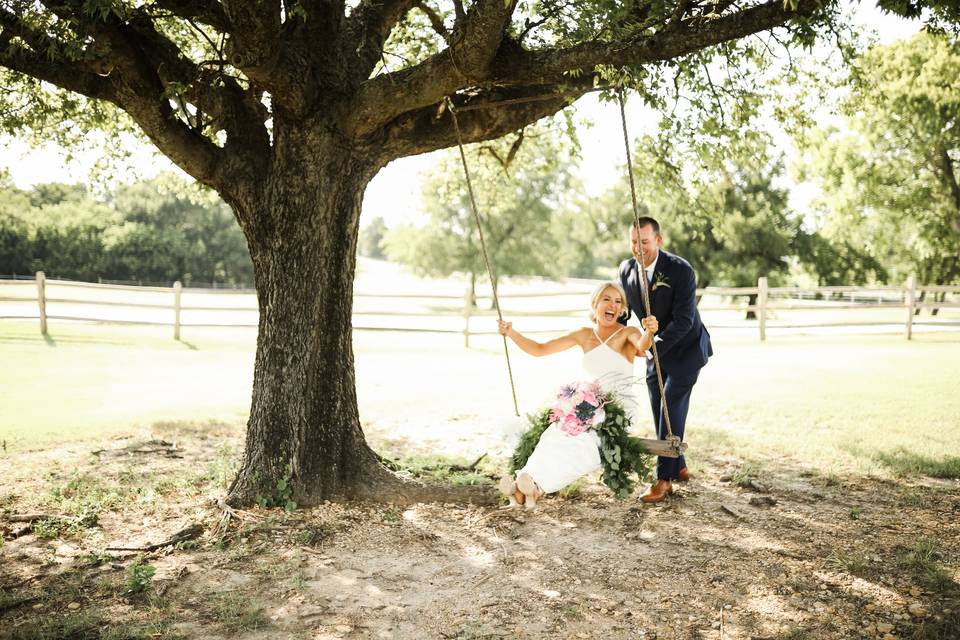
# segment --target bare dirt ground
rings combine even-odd
[[[257,508],[237,513],[219,529],[224,513],[216,503],[230,477],[232,461],[242,445],[241,426],[155,425],[151,433],[18,455],[0,468],[0,523],[6,540],[0,551],[0,638],[413,638],[640,638],[681,639],[960,638],[960,484],[916,477],[902,482],[850,476],[824,476],[775,459],[759,468],[732,455],[695,458],[696,477],[663,505],[643,505],[635,499],[618,501],[592,479],[565,496],[550,496],[535,513],[467,505],[416,505],[329,504],[293,511]],[[109,547],[147,547],[195,524],[202,525],[199,536],[149,552],[113,551]],[[64,520],[11,521],[11,514],[66,514]],[[502,460],[487,460],[477,469],[493,475]]]

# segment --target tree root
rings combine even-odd
[[[493,505],[499,503],[499,496],[492,483],[468,486],[451,484],[427,483],[402,477],[389,468],[390,462],[381,458],[362,441],[353,452],[353,458],[350,462],[351,472],[338,478],[328,478],[336,483],[330,486],[313,486],[302,484],[295,476],[290,483],[293,489],[292,499],[298,507],[311,507],[326,501],[348,501],[353,500],[402,505],[441,502]],[[217,531],[224,531],[232,519],[238,516],[235,508],[255,504],[258,495],[270,495],[271,489],[267,486],[252,485],[242,469],[229,488],[227,498],[219,503],[223,514],[221,523]],[[485,454],[463,469],[471,472],[485,458]]]
[[[214,531],[214,536],[219,538],[224,536],[228,530],[230,523],[234,520],[242,521],[250,519],[260,522],[263,518],[252,513],[236,509],[228,504],[227,500],[221,498],[217,500],[217,505],[221,512],[220,520]]]
[[[374,463],[366,465],[360,486],[355,487],[350,497],[358,500],[405,505],[417,503],[467,503],[481,505],[494,505],[501,500],[493,485],[460,485],[425,483],[400,477],[382,465]]]

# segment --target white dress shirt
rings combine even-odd
[[[651,265],[644,268],[645,275],[647,280],[648,290],[648,294],[653,292],[649,287],[651,287],[655,270],[659,257],[659,250],[656,257]],[[646,350],[645,355],[648,359],[652,359],[652,354],[650,350]],[[659,335],[654,335],[654,342],[659,342],[662,340]]]
[[[653,277],[655,270],[656,265],[659,258],[659,250],[657,256],[653,262],[650,266],[644,268],[645,273],[647,280],[648,285],[652,283]]]

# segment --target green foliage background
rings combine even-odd
[[[98,198],[81,185],[39,184],[29,190],[16,189],[8,180],[0,184],[0,274],[31,274],[43,270],[48,276],[91,281],[99,279],[157,282],[248,284],[253,282],[252,267],[244,238],[229,208],[215,195],[172,175],[163,175],[148,181],[119,186]]]

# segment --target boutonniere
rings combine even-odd
[[[652,284],[652,291],[656,291],[658,287],[663,287],[670,288],[671,286],[668,281],[668,277],[659,272],[654,274],[654,281]]]

